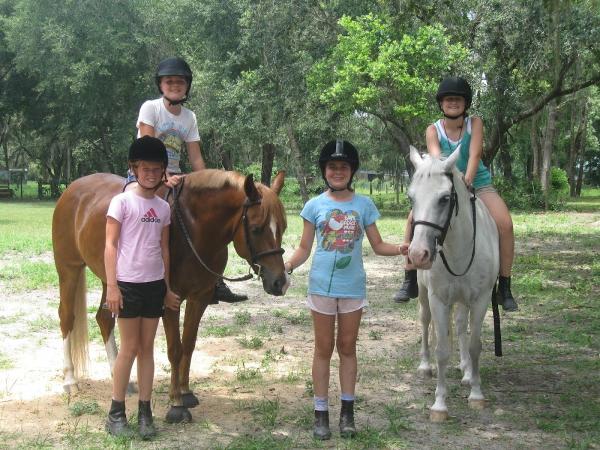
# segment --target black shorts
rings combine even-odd
[[[122,295],[123,301],[123,307],[119,313],[119,317],[124,318],[134,318],[138,317],[149,318],[159,318],[163,316],[164,308],[164,300],[166,293],[166,284],[164,279],[155,281],[140,283],[118,281],[117,283]]]

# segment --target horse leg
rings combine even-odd
[[[198,327],[202,316],[208,304],[199,301],[198,299],[188,299],[185,312],[182,341],[182,346],[183,352],[179,372],[181,391],[183,406],[189,408],[193,408],[199,404],[199,400],[189,388],[189,376],[191,361],[197,338]]]
[[[435,402],[431,408],[430,419],[433,422],[440,422],[445,421],[448,417],[448,412],[446,402],[447,391],[446,372],[450,354],[449,345],[449,328],[450,307],[435,298],[431,299],[430,306],[436,330],[436,334],[437,384],[435,394]]]
[[[63,388],[68,395],[73,391],[78,389],[77,379],[86,372],[88,353],[88,341],[86,295],[85,265],[68,266],[57,263],[57,270],[59,277],[60,302],[58,311],[63,342],[64,363],[63,370],[64,375]]]
[[[190,411],[182,404],[181,390],[179,378],[180,368],[182,357],[182,347],[179,326],[179,321],[180,313],[166,308],[163,317],[163,323],[167,344],[168,357],[171,365],[171,374],[169,394],[171,406],[166,416],[167,423],[174,423],[191,422],[192,417]]]
[[[463,375],[461,382],[464,385],[469,385],[471,380],[472,372],[471,360],[469,353],[469,338],[467,330],[468,309],[464,303],[457,303],[455,306],[456,309],[455,314],[456,333],[458,337],[460,356],[460,370],[462,371]]]
[[[472,364],[471,391],[468,400],[470,406],[475,409],[482,409],[485,405],[485,399],[481,390],[481,382],[479,366],[480,353],[482,348],[481,339],[481,331],[482,325],[487,309],[488,301],[491,296],[491,292],[486,292],[486,294],[481,296],[476,303],[471,306],[470,323],[471,335],[469,351]]]
[[[106,301],[107,286],[106,283],[102,283],[103,290],[100,305],[96,314],[96,321],[100,329],[110,369],[111,376],[114,376],[114,366],[118,352],[114,331],[115,327],[115,319],[112,315],[109,310],[104,308]],[[127,388],[127,393],[132,394],[137,392],[136,384],[130,381]]]
[[[420,353],[421,359],[419,366],[417,370],[417,374],[425,378],[432,378],[432,369],[430,361],[430,355],[429,332],[431,320],[431,311],[429,305],[428,292],[424,285],[419,285],[419,316],[421,327],[421,349]]]

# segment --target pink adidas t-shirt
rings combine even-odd
[[[170,225],[170,207],[167,202],[157,197],[147,199],[138,195],[133,191],[127,191],[117,195],[111,200],[108,210],[107,215],[121,223],[121,228],[117,256],[117,280],[128,282],[142,283],[163,279],[165,272],[160,243],[163,227]]]

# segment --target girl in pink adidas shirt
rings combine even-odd
[[[136,176],[138,183],[134,189],[121,193],[112,199],[107,213],[105,259],[107,282],[106,306],[117,317],[121,341],[114,367],[112,401],[105,428],[109,433],[117,436],[130,434],[125,411],[125,396],[133,361],[137,358],[137,377],[139,389],[138,422],[140,435],[144,440],[156,434],[150,404],[154,372],[154,341],[159,319],[163,315],[164,307],[179,310],[180,300],[169,288],[169,237],[170,211],[169,204],[155,195],[156,188],[164,182],[167,163],[167,152],[164,144],[157,138],[145,136],[134,141],[129,150],[129,166]]]

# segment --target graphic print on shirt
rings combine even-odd
[[[179,165],[181,157],[181,153],[184,146],[184,141],[181,132],[173,128],[174,124],[172,122],[164,131],[160,131],[158,137],[165,145],[167,152],[169,164],[169,171],[179,172]]]
[[[150,208],[144,215],[141,219],[141,222],[145,222],[160,223],[161,221],[157,214],[153,208]]]
[[[339,209],[333,209],[327,213],[325,220],[317,225],[322,237],[321,247],[326,251],[335,251],[334,261],[331,270],[328,292],[330,292],[333,278],[335,270],[341,270],[347,268],[353,258],[350,254],[342,257],[338,260],[338,253],[345,254],[353,252],[355,241],[359,241],[362,235],[362,230],[359,223],[360,217],[359,213],[352,210],[344,212]]]

